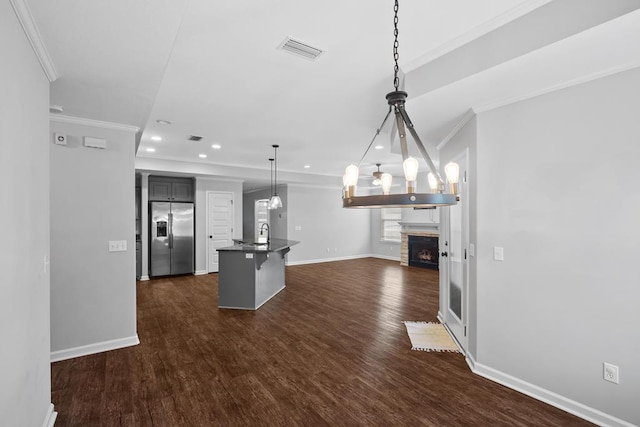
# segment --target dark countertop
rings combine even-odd
[[[301,242],[298,241],[279,239],[271,239],[269,244],[260,244],[252,242],[244,242],[240,240],[234,240],[236,243],[232,246],[215,249],[219,251],[253,252],[274,252],[279,251],[299,243]]]

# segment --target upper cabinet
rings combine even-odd
[[[190,178],[149,176],[149,201],[161,201],[184,202],[194,202],[193,185],[193,180]]]

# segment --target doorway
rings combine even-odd
[[[234,215],[234,195],[230,192],[219,192],[207,191],[207,271],[210,273],[219,271],[219,255],[217,249],[222,247],[231,246],[233,243]]]
[[[469,215],[467,175],[468,165],[468,150],[451,159],[460,166],[460,176],[458,188],[459,199],[458,204],[441,209],[442,219],[440,241],[440,284],[443,319],[441,319],[456,339],[465,353],[468,345],[467,327],[468,323],[468,245]]]

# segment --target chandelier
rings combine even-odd
[[[452,162],[445,166],[445,172],[449,186],[449,193],[445,193],[445,183],[438,172],[427,151],[420,139],[406,111],[405,106],[407,92],[399,90],[398,39],[398,0],[394,2],[394,33],[393,56],[395,65],[393,85],[395,90],[386,95],[389,108],[387,113],[365,152],[358,165],[352,164],[347,167],[343,179],[343,207],[348,208],[416,207],[420,208],[455,205],[457,201],[459,168],[457,164]],[[387,173],[382,173],[379,179],[382,187],[382,194],[362,196],[356,196],[356,189],[359,176],[359,166],[387,121],[393,111],[399,138],[406,184],[406,193],[391,194],[392,176]],[[431,193],[417,193],[416,183],[419,165],[418,160],[408,155],[406,133],[407,128],[411,135],[421,155],[429,168],[428,180]]]

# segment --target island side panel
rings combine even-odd
[[[256,309],[255,291],[256,271],[254,260],[254,253],[237,251],[219,251],[218,296],[218,308]],[[247,258],[248,254],[252,258]]]
[[[285,287],[285,261],[284,256],[289,248],[269,253],[269,256],[266,262],[264,262],[256,272],[256,287],[255,291],[256,299],[256,309],[278,293]]]

